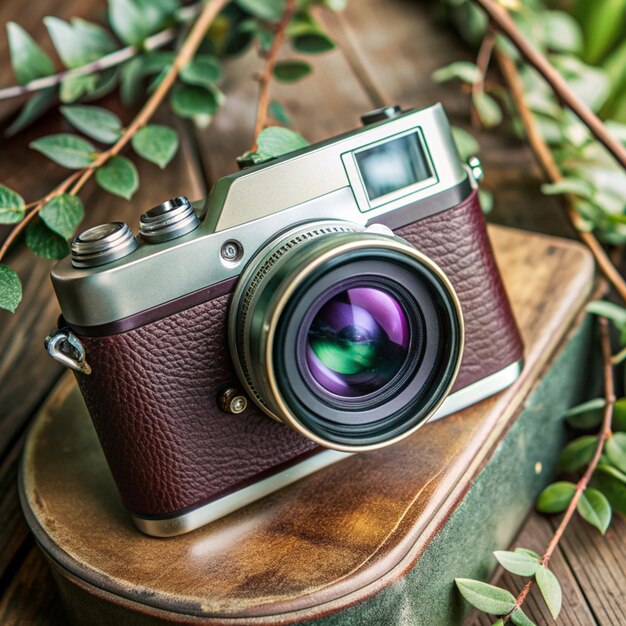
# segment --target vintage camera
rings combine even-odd
[[[59,330],[46,340],[49,353],[73,368],[122,498],[139,529],[150,535],[169,536],[195,529],[352,453],[376,449],[407,437],[432,417],[441,417],[500,391],[514,381],[522,369],[522,344],[492,253],[475,188],[480,166],[475,159],[469,166],[461,162],[442,106],[436,105],[420,111],[386,107],[363,116],[364,127],[220,179],[203,205],[193,206],[184,196],[170,200],[142,214],[137,238],[125,223],[104,224],[81,233],[71,244],[71,257],[58,263],[51,274],[63,315]]]

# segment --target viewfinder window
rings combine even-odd
[[[433,175],[421,141],[417,134],[413,133],[356,153],[355,157],[370,201],[377,199],[385,195],[415,184],[432,177]]]

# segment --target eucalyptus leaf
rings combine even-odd
[[[539,554],[531,550],[522,547],[518,547],[514,549],[514,552],[521,554],[527,555],[536,560],[538,560],[541,558]]]
[[[139,184],[139,177],[135,165],[128,158],[118,155],[111,158],[102,166],[96,171],[96,180],[101,187],[112,194],[120,196],[128,200],[130,200],[138,188]]]
[[[542,565],[538,569],[535,576],[537,584],[552,616],[556,620],[560,612],[562,604],[562,593],[560,585],[556,577],[552,572]]]
[[[0,265],[0,308],[4,309],[12,313],[16,310],[22,298],[22,287],[20,279],[17,273],[12,269],[4,265]]]
[[[47,226],[53,231],[67,240],[71,237],[84,216],[84,210],[82,202],[77,196],[66,194],[62,194],[55,197],[45,204],[40,213],[40,217]]]
[[[570,482],[563,481],[556,482],[546,487],[539,495],[536,506],[537,510],[543,513],[558,513],[562,512],[567,508],[573,497],[576,489],[576,485]]]
[[[509,572],[522,576],[533,576],[535,573],[539,565],[538,561],[534,558],[526,554],[516,552],[504,551],[495,551],[494,555],[497,561]]]
[[[518,608],[512,612],[510,618],[512,623],[516,626],[536,626],[534,622],[528,618],[522,610],[522,609]]]
[[[96,89],[98,78],[96,74],[85,75],[65,78],[61,83],[59,94],[60,100],[65,103],[70,103],[74,102],[86,94],[90,94]]]
[[[80,169],[89,165],[94,159],[96,151],[95,147],[88,141],[76,135],[70,134],[62,133],[43,137],[34,141],[29,144],[31,148],[43,154],[55,162],[64,167],[71,169]]]
[[[270,102],[268,109],[269,116],[276,121],[281,124],[287,126],[291,125],[291,120],[284,108],[278,101],[274,100]]]
[[[602,420],[603,410],[606,403],[605,398],[596,398],[576,406],[566,412],[565,417],[568,424],[573,427],[578,429],[587,430],[598,426]]]
[[[286,60],[284,61],[280,61],[275,64],[273,72],[274,76],[278,81],[288,83],[295,82],[303,78],[312,72],[312,67],[308,62],[297,60]]]
[[[182,69],[180,74],[182,81],[190,85],[194,85],[202,87],[211,87],[220,81],[222,77],[222,68],[218,59],[212,55],[202,54],[198,54],[191,62]]]
[[[279,127],[269,127],[260,132],[258,139],[258,152],[269,158],[277,157],[309,145],[308,141],[298,133],[290,129]]]
[[[22,197],[16,192],[5,186],[0,184],[0,224],[14,224],[19,222],[23,219],[25,212],[25,203]]]
[[[41,257],[50,260],[56,260],[65,257],[69,252],[69,247],[67,241],[62,237],[49,229],[41,219],[37,218],[26,226],[25,237],[26,245],[36,254]]]
[[[610,302],[602,301],[593,301],[587,305],[586,310],[593,314],[604,317],[610,320],[621,330],[626,327],[626,308]]]
[[[61,60],[69,68],[74,68],[82,66],[97,60],[116,49],[116,44],[108,33],[100,26],[75,17],[70,24],[58,18],[49,16],[43,19]]]
[[[488,128],[499,125],[502,121],[502,112],[496,100],[484,91],[479,91],[473,95],[472,101],[474,106],[483,125]]]
[[[509,612],[515,605],[515,599],[511,593],[498,587],[478,581],[469,579],[457,578],[455,582],[459,590],[466,601],[474,607],[480,610],[493,615],[503,615]]]
[[[57,90],[55,87],[49,87],[33,94],[26,102],[17,116],[4,132],[5,136],[12,137],[35,121],[49,109],[55,103]]]
[[[200,87],[184,86],[179,86],[174,87],[170,101],[173,110],[176,114],[184,118],[193,118],[194,116],[203,114],[213,116],[216,112],[219,105],[219,91],[206,89]]]
[[[614,405],[613,418],[611,427],[614,432],[626,432],[626,398],[621,398],[616,401]]]
[[[160,125],[149,125],[138,131],[132,139],[132,146],[136,153],[145,159],[156,164],[162,169],[168,164],[177,152],[179,145],[179,138],[177,133],[174,129]]]
[[[550,49],[563,52],[577,53],[581,51],[583,46],[583,35],[581,27],[575,18],[569,14],[562,11],[542,11],[542,17],[544,24],[544,35],[546,43]]]
[[[626,433],[622,432],[618,432],[611,434],[613,435],[607,439],[605,446],[605,452],[611,463],[621,471],[626,473]]]
[[[54,64],[50,57],[42,50],[25,29],[15,22],[8,22],[6,26],[12,67],[19,84],[26,84],[36,79],[54,74]]]
[[[109,20],[116,35],[126,44],[139,45],[150,35],[163,29],[174,20],[175,13],[180,5],[178,0],[108,0],[109,8]]]
[[[541,191],[547,195],[557,195],[570,193],[587,199],[592,199],[594,190],[592,186],[585,180],[577,178],[564,178],[558,182],[543,184],[541,187]]]
[[[273,22],[279,21],[284,12],[285,6],[285,0],[236,0],[236,4],[241,8],[252,15],[263,20]]]
[[[461,128],[453,126],[451,128],[453,137],[460,155],[461,161],[467,161],[471,156],[475,156],[479,151],[480,147],[476,139],[468,132]]]
[[[446,82],[453,79],[458,79],[466,83],[473,84],[477,83],[482,80],[482,73],[475,63],[464,61],[456,61],[433,72],[432,77],[434,81],[439,83]]]
[[[600,491],[604,494],[611,505],[612,509],[626,516],[626,475],[609,465],[603,464],[599,464],[591,482],[592,486]]]
[[[611,507],[606,497],[599,491],[590,487],[583,491],[577,505],[577,510],[584,519],[599,530],[603,535],[611,522]]]
[[[563,472],[570,472],[575,471],[589,464],[596,450],[598,443],[598,436],[587,435],[579,438],[572,441],[566,445],[561,454],[559,461],[559,469]]]
[[[95,106],[79,105],[65,106],[60,107],[61,112],[66,119],[77,129],[96,140],[109,144],[115,143],[121,136],[122,123],[118,116],[104,108]]]
[[[135,57],[121,66],[120,78],[120,97],[123,105],[127,107],[132,106],[139,98],[141,91],[141,81],[144,75],[143,68],[143,57]]]
[[[312,31],[308,33],[304,33],[294,37],[292,40],[292,46],[297,51],[306,54],[317,54],[327,52],[332,50],[336,47],[334,43],[325,33]]]

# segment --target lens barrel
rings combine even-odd
[[[458,299],[443,270],[401,238],[369,232],[359,225],[337,221],[307,223],[287,232],[260,250],[244,270],[236,289],[230,309],[229,342],[236,369],[251,398],[270,416],[288,425],[323,446],[351,452],[385,446],[409,435],[432,416],[449,392],[459,368],[463,346],[463,319]]]

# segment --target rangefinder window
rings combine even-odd
[[[369,199],[373,201],[381,197],[430,178],[433,174],[420,139],[416,132],[359,152],[355,156]]]

